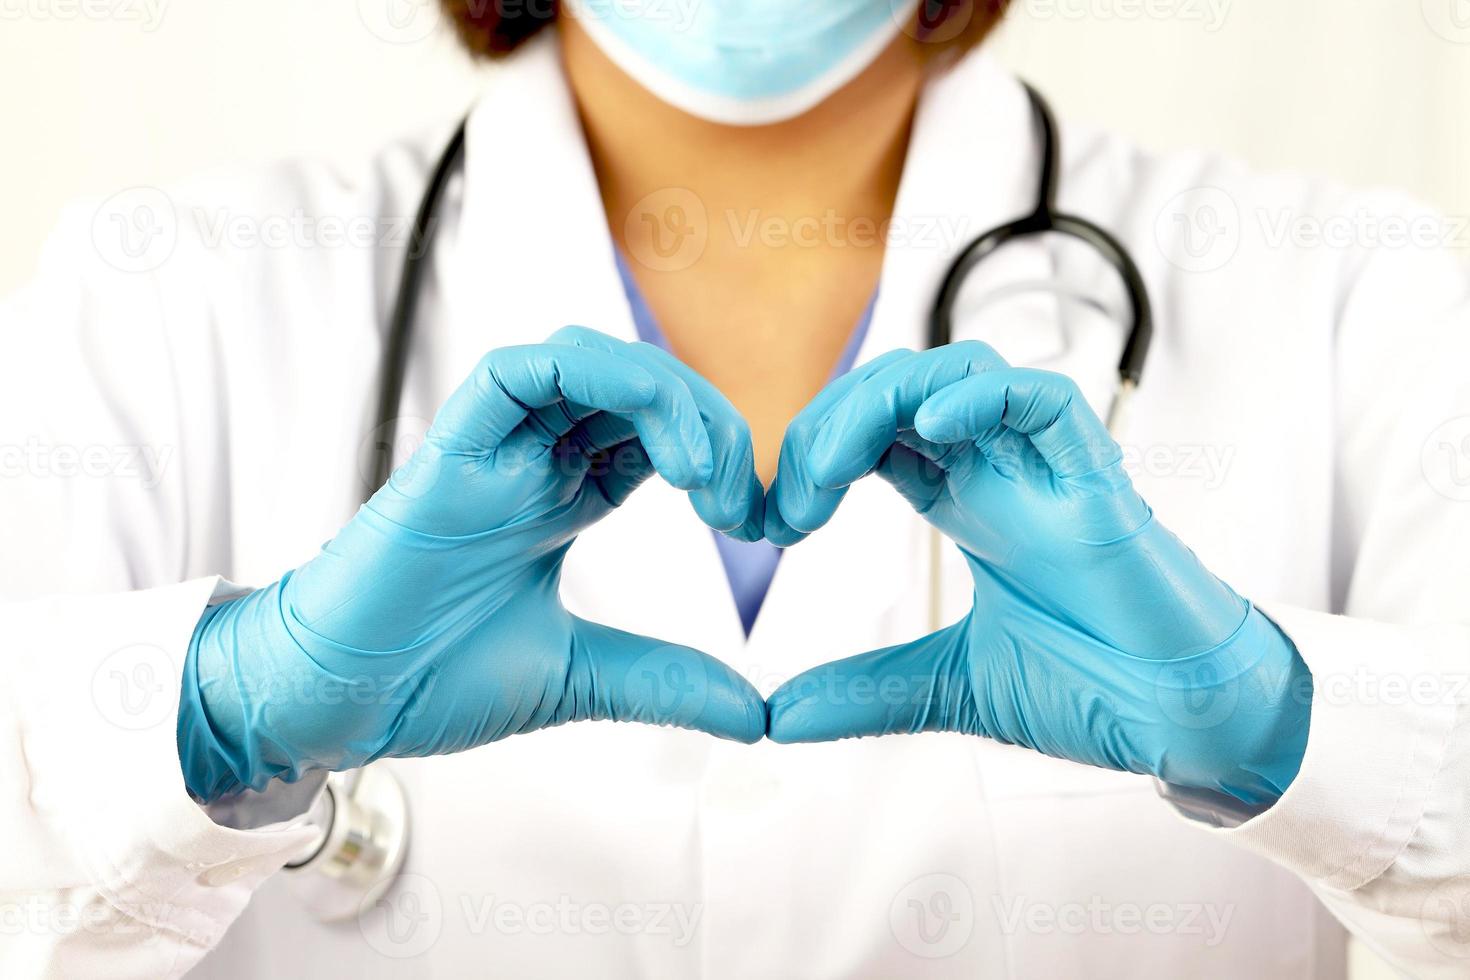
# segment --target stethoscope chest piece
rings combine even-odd
[[[405,791],[395,776],[382,765],[329,776],[312,822],[324,829],[316,847],[288,867],[288,886],[302,899],[315,918],[323,922],[347,921],[373,908],[403,867],[409,840],[409,816]]]

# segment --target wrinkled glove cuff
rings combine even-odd
[[[261,723],[273,700],[292,693],[274,689],[279,680],[271,670],[271,651],[291,648],[295,645],[279,614],[282,582],[269,587],[207,608],[196,626],[184,663],[177,733],[178,748],[186,786],[195,799],[208,803],[247,789],[261,792],[275,777],[293,781],[320,765],[304,765],[267,735],[270,727]],[[251,663],[241,664],[241,653],[251,653]]]
[[[182,674],[182,685],[176,733],[179,756],[185,784],[192,797],[201,802],[212,802],[245,788],[244,767],[239,761],[240,751],[227,745],[212,721],[199,680],[200,648],[218,642],[210,631],[210,625],[230,603],[243,599],[207,607],[196,626],[188,648]],[[202,654],[209,660],[220,652],[211,650]]]
[[[1164,699],[1174,722],[1195,746],[1182,773],[1166,765],[1155,775],[1169,784],[1224,793],[1251,807],[1268,806],[1282,795],[1298,773],[1306,748],[1312,701],[1312,675],[1293,644],[1273,622],[1252,606],[1240,628],[1219,647],[1174,666],[1173,675],[1186,679]]]

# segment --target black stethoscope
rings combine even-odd
[[[1025,216],[976,236],[958,255],[944,277],[930,313],[927,336],[928,347],[946,346],[952,339],[955,304],[967,277],[988,257],[1015,240],[1053,232],[1076,238],[1093,247],[1120,276],[1129,300],[1131,322],[1118,367],[1118,386],[1107,418],[1110,431],[1115,429],[1128,399],[1139,384],[1153,336],[1152,310],[1147,288],[1132,257],[1113,235],[1089,220],[1056,210],[1060,162],[1060,146],[1055,117],[1046,100],[1030,84],[1024,85],[1041,139],[1042,157],[1035,208]],[[413,223],[390,321],[377,399],[375,459],[369,494],[388,479],[393,466],[393,448],[408,352],[436,214],[448,181],[463,159],[466,139],[465,122],[460,123],[436,164]]]
[[[1090,244],[1118,274],[1129,299],[1131,322],[1119,362],[1117,387],[1107,416],[1108,431],[1117,433],[1128,401],[1139,384],[1153,336],[1152,309],[1145,283],[1132,257],[1116,238],[1093,222],[1057,210],[1060,149],[1055,117],[1045,99],[1031,85],[1024,85],[1041,139],[1042,157],[1035,207],[1029,214],[976,236],[956,257],[942,281],[931,310],[926,338],[928,347],[944,346],[952,340],[955,305],[966,279],[988,256],[1019,239],[1055,232]],[[333,776],[324,797],[331,811],[318,817],[323,839],[312,856],[294,867],[320,871],[318,879],[302,890],[322,919],[340,918],[370,904],[389,886],[402,864],[408,832],[408,815],[401,788],[389,773],[373,768]],[[377,397],[374,464],[368,496],[390,477],[407,359],[436,214],[449,179],[463,160],[467,128],[462,121],[437,161],[415,216],[390,321]],[[932,532],[930,625],[940,626],[942,539]]]

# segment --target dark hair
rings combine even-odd
[[[507,55],[557,17],[559,0],[440,0],[444,12],[451,20],[464,46],[474,55],[493,58]],[[982,39],[1000,18],[1008,4],[1008,0],[921,0],[918,16],[909,33],[918,40],[936,42],[930,50],[936,54],[966,50]]]
[[[557,17],[558,0],[440,0],[443,11],[450,18],[463,45],[474,55],[494,58],[507,55]]]

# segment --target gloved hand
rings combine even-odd
[[[440,409],[421,447],[315,558],[266,589],[208,609],[196,629],[186,663],[177,737],[187,785],[202,800],[316,770],[352,769],[376,759],[450,753],[576,719],[610,719],[674,725],[748,743],[765,734],[764,702],[748,682],[705,654],[580,620],[564,608],[557,593],[563,557],[579,532],[614,510],[655,470],[673,485],[690,491],[695,510],[714,528],[751,541],[762,533],[764,494],[754,471],[748,427],[711,385],[673,358],[648,345],[623,343],[582,328],[567,328],[546,344],[491,351]]]
[[[919,640],[816,668],[787,682],[768,699],[772,740],[805,742],[898,732],[953,731],[985,736],[1077,762],[1155,776],[1175,785],[1215,790],[1255,805],[1275,801],[1296,776],[1306,744],[1311,678],[1290,640],[1210,571],[1155,518],[1124,473],[1121,452],[1068,377],[1008,366],[992,349],[973,341],[921,353],[895,352],[835,382],[791,425],[767,508],[767,537],[790,544],[828,521],[847,486],[871,471],[883,476],[927,520],[961,547],[974,581],[974,608],[961,622]]]

